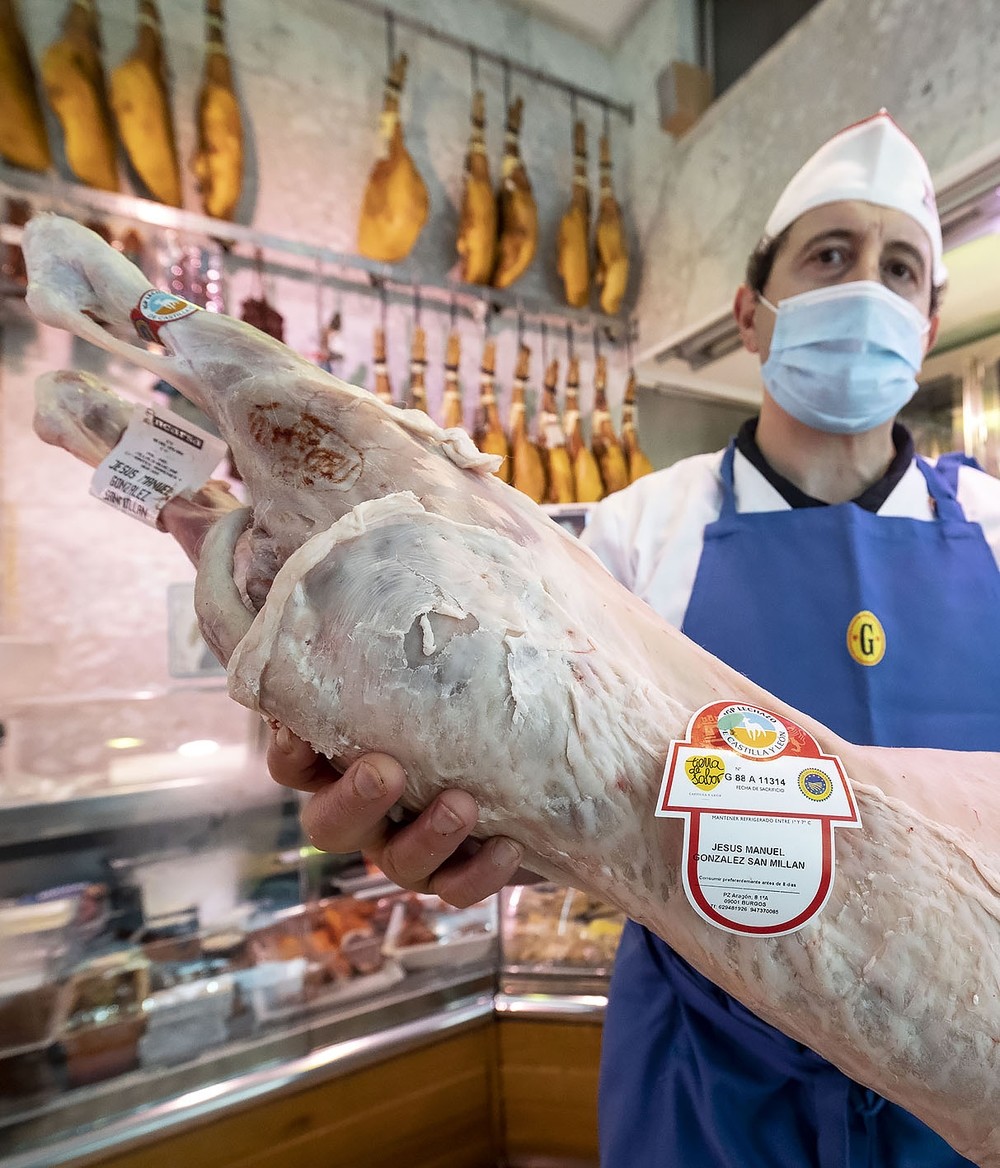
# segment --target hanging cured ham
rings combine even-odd
[[[192,160],[192,169],[197,182],[205,215],[230,221],[234,216],[242,193],[244,162],[243,127],[239,104],[234,89],[232,68],[224,36],[223,0],[206,0],[206,34],[205,59],[202,84],[198,99],[196,115],[198,134],[197,148]]]
[[[500,188],[498,194],[498,242],[497,263],[492,282],[497,288],[507,288],[523,275],[534,258],[538,239],[538,212],[531,186],[520,152],[519,139],[524,101],[518,96],[510,105],[507,116]]]
[[[175,385],[209,412],[242,466],[250,507],[208,502],[188,525],[197,500],[178,497],[162,513],[197,561],[196,603],[202,631],[228,669],[230,694],[247,707],[287,726],[342,767],[372,748],[395,754],[407,772],[406,807],[423,809],[441,789],[462,785],[479,806],[478,834],[507,834],[522,844],[527,868],[604,898],[663,938],[676,953],[760,1017],[917,1116],[978,1166],[1000,1168],[1000,756],[857,747],[762,690],[669,626],[528,499],[490,474],[497,464],[457,432],[444,433],[419,411],[392,409],[240,322],[198,309],[157,325],[162,351],[125,341],[149,282],[118,253],[72,221],[36,215],[24,231],[29,307],[44,324],[65,328]],[[837,863],[824,905],[797,930],[768,936],[730,933],[709,923],[687,900],[683,823],[655,815],[673,742],[684,741],[697,711],[720,700],[767,711],[774,725],[792,724],[796,750],[810,737],[847,773],[862,827],[837,831],[826,858]],[[95,434],[100,388],[95,387],[76,413],[60,391],[40,403],[39,427],[66,446],[111,452],[117,427]],[[57,390],[80,394],[78,373],[56,376]],[[806,757],[801,782],[817,778]],[[92,547],[94,561],[115,549]]]
[[[545,370],[538,426],[538,441],[544,457],[548,486],[546,502],[553,504],[570,504],[576,502],[576,494],[572,462],[567,448],[565,431],[559,417],[556,393],[559,369],[558,359],[553,358]]]
[[[449,333],[446,345],[445,370],[445,384],[442,401],[442,426],[446,429],[463,428],[463,409],[459,379],[460,349],[460,338],[457,332],[453,331]]]
[[[606,133],[600,140],[600,184],[598,209],[595,227],[595,281],[600,291],[600,306],[603,312],[613,316],[619,310],[627,287],[629,271],[629,258],[623,218],[620,206],[615,197],[612,186],[612,168],[609,137]]]
[[[132,55],[111,72],[110,99],[119,134],[129,159],[138,177],[154,199],[170,206],[181,207],[180,165],[178,160],[159,12],[153,0],[139,0],[137,42]]]
[[[563,420],[566,436],[566,446],[573,474],[575,502],[586,503],[599,501],[603,496],[604,492],[600,469],[595,457],[584,441],[579,403],[579,360],[574,356],[570,356],[568,365],[566,385],[566,401]]]
[[[561,220],[557,246],[557,270],[563,282],[566,303],[572,307],[585,308],[589,302],[590,282],[590,199],[587,175],[586,131],[583,121],[576,121],[574,129],[574,162],[573,185],[570,203]]]
[[[0,157],[10,164],[34,171],[46,171],[51,165],[52,160],[32,62],[24,37],[15,0],[0,0]]]
[[[531,440],[528,431],[526,412],[525,390],[530,368],[531,349],[522,344],[519,348],[512,391],[510,414],[510,438],[512,469],[512,484],[537,503],[545,502],[547,491],[547,482],[543,455],[537,444]]]
[[[65,157],[70,170],[82,182],[100,190],[119,191],[115,136],[106,91],[97,14],[94,0],[73,0],[64,18],[61,37],[46,50],[42,60],[42,77],[46,95],[62,127]]]
[[[415,324],[411,343],[410,366],[410,391],[412,408],[428,412],[425,375],[426,369],[426,331],[420,326]]]
[[[21,288],[27,285],[27,272],[21,247],[14,243],[5,243],[0,250],[0,273],[5,283]],[[14,227],[23,227],[31,217],[31,205],[24,199],[6,199],[4,205],[3,222]]]
[[[375,396],[384,403],[389,405],[393,405],[393,391],[387,363],[387,349],[385,328],[380,326],[375,328],[374,337],[374,360],[373,364]]]
[[[319,328],[319,344],[317,354],[318,365],[329,373],[335,373],[343,360],[343,354],[339,349],[342,323],[340,310],[335,310],[330,317],[328,322]]]
[[[626,455],[614,430],[607,400],[607,360],[599,353],[595,360],[594,382],[595,398],[592,420],[592,450],[598,464],[605,494],[610,494],[627,486],[630,480]]]
[[[478,449],[484,454],[496,456],[502,460],[494,472],[503,482],[509,483],[511,479],[511,468],[509,456],[509,443],[501,422],[495,394],[495,371],[496,341],[490,337],[484,343],[480,373],[480,396],[473,438]]]
[[[254,264],[254,283],[253,294],[244,301],[241,308],[241,320],[280,341],[284,341],[284,321],[281,315],[269,301],[265,287],[265,265],[263,251],[259,247],[255,249]]]
[[[358,249],[363,256],[383,262],[397,262],[409,255],[427,219],[429,207],[428,191],[405,145],[399,107],[407,66],[407,55],[399,54],[385,83],[383,108],[380,124],[380,150],[364,192],[358,232]]]
[[[636,379],[634,369],[630,368],[624,395],[621,432],[621,442],[627,458],[629,482],[633,482],[654,470],[652,463],[640,448],[634,416],[635,404]]]
[[[242,303],[240,318],[247,323],[280,341],[284,339],[284,321],[282,316],[270,303],[263,293],[256,297],[250,297]]]
[[[482,90],[476,90],[472,105],[470,138],[466,154],[461,208],[456,249],[461,258],[460,278],[467,283],[488,284],[494,269],[497,247],[497,205],[491,181],[484,137],[485,121],[485,99]]]

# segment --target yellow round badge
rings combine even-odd
[[[710,790],[715,788],[722,780],[725,770],[725,764],[719,756],[710,755],[690,756],[685,762],[685,771],[690,781],[697,787],[703,790]]]
[[[846,640],[848,650],[852,658],[861,665],[874,666],[883,659],[886,648],[886,636],[883,626],[875,614],[868,610],[862,610],[853,617],[848,626]]]

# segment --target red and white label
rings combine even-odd
[[[716,702],[702,708],[691,718],[686,740],[672,742],[655,814],[685,820],[683,879],[688,900],[704,920],[729,932],[763,936],[782,935],[803,927],[824,908],[832,887],[835,865],[833,841],[835,828],[862,826],[849,780],[838,757],[822,753],[816,740],[796,723],[760,708],[737,702]]]
[[[201,310],[198,306],[178,296],[155,289],[151,289],[144,293],[130,315],[136,331],[142,340],[151,343],[158,342],[160,328],[164,325],[184,318]]]

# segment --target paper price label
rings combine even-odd
[[[834,829],[862,826],[848,777],[837,757],[823,754],[814,738],[795,723],[763,709],[743,704],[721,702],[702,707],[690,721],[687,740],[672,742],[655,815],[682,818],[685,823],[683,873],[685,893],[693,908],[708,922],[729,932],[764,936],[779,935],[800,929],[822,910],[829,896],[834,878]]]
[[[165,416],[152,408],[140,404],[135,407],[130,421],[119,442],[95,470],[89,493],[119,510],[151,526],[156,526],[160,511],[169,499],[186,490],[198,489],[204,484],[225,454],[226,446],[220,439],[184,420]]]

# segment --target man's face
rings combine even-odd
[[[863,280],[880,282],[928,316],[931,296],[933,261],[929,236],[912,217],[898,210],[854,200],[833,203],[808,211],[792,224],[783,245],[779,249],[763,293],[776,307],[781,300],[814,289]],[[776,315],[745,285],[737,293],[735,310],[745,348],[760,355],[761,364],[767,359]],[[938,318],[932,317],[925,350],[932,345],[937,332]]]

